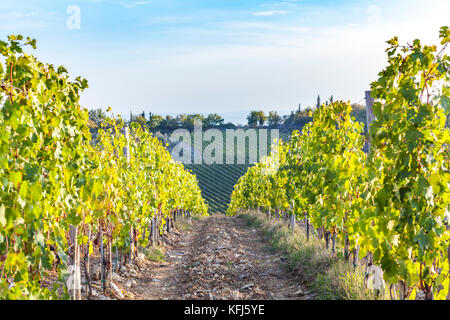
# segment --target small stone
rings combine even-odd
[[[299,290],[297,290],[294,294],[293,292],[293,296],[304,296],[305,294],[304,292],[300,287]]]
[[[125,298],[123,294],[116,284],[115,285],[112,281],[111,283],[111,287],[116,295],[119,299],[123,299]]]
[[[254,286],[254,284],[253,283],[249,283],[240,288],[240,290],[243,290]]]
[[[249,275],[245,273],[242,273],[244,274],[240,274],[238,277],[240,281],[241,280],[247,277]]]
[[[145,260],[146,257],[145,256],[143,253],[138,253],[137,257],[139,261],[140,260]]]
[[[122,281],[122,277],[118,274],[115,272],[113,272],[112,275],[112,280],[117,282]]]
[[[92,293],[91,291],[92,295],[93,296],[95,297],[99,295],[97,291],[96,290],[92,288]]]
[[[139,276],[138,272],[135,270],[134,269],[130,269],[130,272],[129,272],[132,276],[137,277]]]

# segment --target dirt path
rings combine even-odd
[[[249,228],[244,220],[238,218],[215,215],[199,221],[193,221],[192,231],[175,234],[172,245],[168,249],[166,253],[168,257],[164,263],[150,263],[146,262],[140,265],[136,285],[129,289],[135,299],[166,300],[181,299],[237,299],[241,300],[250,299],[306,299],[310,298],[298,291],[302,289],[295,277],[287,273],[282,267],[281,255],[271,253],[265,246],[261,233],[257,230]]]

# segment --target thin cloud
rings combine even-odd
[[[45,24],[37,11],[31,12],[25,12],[15,11],[13,12],[6,12],[0,14],[0,21],[3,21],[0,25],[0,30],[5,31],[9,30],[36,29],[44,28]]]
[[[138,6],[145,5],[149,3],[149,1],[135,1],[137,2],[130,3],[126,3],[122,2],[120,3],[123,7],[128,9],[137,7]]]
[[[269,11],[253,12],[252,15],[257,16],[271,16],[279,14],[282,15],[290,13],[288,12],[290,11],[282,10],[271,10]]]

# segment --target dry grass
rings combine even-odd
[[[268,218],[265,214],[257,212],[249,212],[239,216],[247,221],[250,226],[260,228],[274,250],[283,252],[287,257],[289,270],[297,273],[300,278],[310,290],[318,294],[318,299],[325,300],[373,300],[377,299],[374,293],[366,288],[364,281],[364,272],[363,268],[359,266],[354,269],[353,265],[345,261],[340,254],[335,255],[331,251],[326,249],[325,242],[312,235],[308,241],[303,228],[297,226],[295,234],[291,232],[286,222],[277,220],[274,218]],[[338,253],[341,248],[336,248]]]
[[[163,249],[157,246],[151,246],[147,248],[145,248],[142,250],[147,259],[154,262],[164,262],[166,259],[166,255]]]

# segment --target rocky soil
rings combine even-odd
[[[102,292],[97,270],[93,268],[94,279],[93,283],[94,293],[93,299],[179,300],[188,299],[212,300],[217,299],[236,300],[259,299],[300,299],[314,299],[314,295],[306,292],[294,275],[287,272],[281,255],[271,252],[267,247],[259,230],[249,228],[246,222],[240,218],[214,215],[204,219],[192,221],[191,230],[185,232],[175,229],[166,240],[163,249],[166,256],[163,262],[152,262],[143,253],[130,265],[120,267],[113,275],[113,283],[106,293]]]

